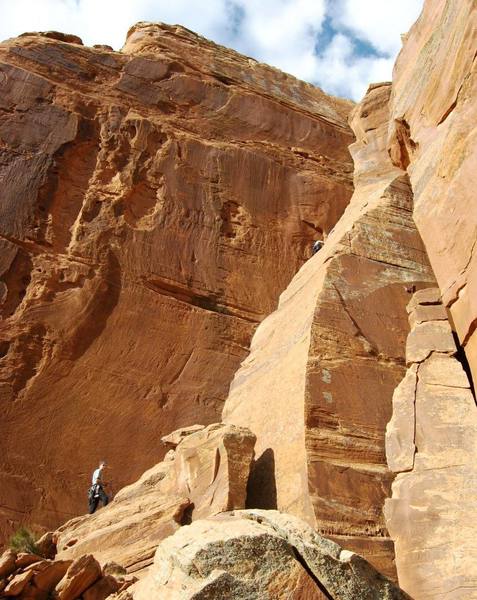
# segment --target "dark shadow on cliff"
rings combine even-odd
[[[252,465],[247,487],[247,493],[246,508],[277,509],[277,492],[275,474],[275,465],[274,452],[271,448],[267,448],[262,454]]]
[[[455,357],[461,364],[468,378],[471,390],[475,400],[477,401],[473,379],[471,370],[464,347],[461,346],[457,333],[453,329],[453,335],[457,350]]]

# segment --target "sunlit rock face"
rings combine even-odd
[[[281,297],[278,309],[260,324],[252,342],[250,355],[242,364],[233,381],[223,414],[225,421],[248,427],[257,434],[257,460],[251,476],[249,506],[280,509],[304,518],[322,533],[335,539],[342,545],[363,555],[383,572],[395,577],[393,544],[387,532],[382,511],[393,476],[386,466],[384,439],[386,425],[391,416],[393,391],[405,372],[405,343],[408,330],[406,307],[412,290],[435,282],[423,245],[412,218],[413,198],[407,175],[391,163],[386,148],[391,84],[378,84],[370,87],[366,96],[353,112],[351,122],[358,140],[350,147],[355,163],[355,192],[344,214],[328,237],[322,250],[303,266]]]
[[[248,429],[216,423],[199,429],[180,441],[174,450],[170,450],[164,460],[147,470],[138,480],[119,491],[113,501],[93,514],[77,517],[62,525],[54,534],[57,541],[58,557],[65,559],[76,559],[90,552],[103,564],[113,561],[138,578],[143,577],[152,563],[157,546],[164,539],[172,534],[183,525],[221,512],[244,508],[248,478],[253,455],[255,437]]]
[[[477,377],[477,255],[475,248],[477,236],[477,214],[475,196],[477,181],[477,142],[475,133],[477,80],[476,54],[477,50],[477,11],[473,0],[454,2],[446,0],[426,1],[421,16],[408,34],[394,69],[392,106],[389,134],[389,151],[394,163],[407,168],[414,191],[415,201],[414,216],[425,245],[440,288],[444,305],[449,309],[455,329],[469,361],[474,381]]]
[[[397,475],[392,487],[392,498],[386,500],[385,511],[387,525],[396,547],[396,562],[400,585],[416,600],[435,597],[444,599],[477,598],[475,526],[468,518],[473,511],[477,489],[477,410],[468,377],[457,357],[457,350],[445,310],[440,301],[440,290],[435,288],[417,292],[408,306],[411,331],[407,339],[406,354],[408,369],[404,378],[394,392],[392,417],[386,431],[386,453],[389,466]]]
[[[9,533],[19,521],[52,527],[85,510],[90,474],[101,458],[108,460],[112,493],[163,457],[160,436],[186,424],[217,422],[233,375],[245,355],[256,324],[276,306],[278,296],[309,255],[310,243],[332,229],[348,203],[352,190],[350,156],[347,147],[354,139],[345,119],[352,103],[327,96],[318,89],[201,38],[183,28],[142,23],[132,29],[122,52],[84,47],[78,38],[56,33],[26,35],[0,44],[0,273],[1,325],[0,396],[2,401],[0,496],[0,538]]]
[[[243,599],[258,600],[400,600],[411,600],[406,594],[359,556],[343,549],[337,544],[319,535],[308,525],[294,516],[270,510],[232,511],[197,521],[190,526],[182,528],[159,545],[148,575],[119,596],[117,600],[150,600],[162,598],[173,600]]]

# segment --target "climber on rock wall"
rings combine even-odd
[[[312,256],[318,252],[323,247],[324,243],[324,241],[322,240],[317,240],[313,243],[312,250]]]
[[[108,503],[109,499],[107,495],[104,490],[102,477],[102,473],[107,464],[102,460],[98,468],[93,472],[92,481],[92,485],[88,493],[89,514],[95,513],[100,500],[105,507]]]

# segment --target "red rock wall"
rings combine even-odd
[[[446,313],[439,300],[440,289],[417,291],[408,307],[411,329],[407,342],[406,354],[408,367],[405,377],[396,389],[393,398],[393,414],[386,433],[386,453],[389,466],[397,475],[392,487],[392,498],[386,500],[385,511],[387,525],[396,547],[396,562],[400,585],[415,600],[430,598],[459,599],[477,598],[477,575],[474,513],[477,490],[477,413],[468,378],[456,356],[457,351]]]
[[[184,424],[217,421],[234,372],[245,355],[256,324],[274,308],[279,294],[308,255],[311,241],[332,229],[351,196],[351,161],[347,148],[353,137],[345,119],[351,103],[326,96],[318,89],[205,40],[181,28],[141,24],[132,29],[123,53],[83,46],[61,35],[27,35],[0,45],[0,270],[1,326],[0,395],[2,403],[0,493],[0,537],[4,537],[19,522],[51,527],[85,510],[90,474],[100,458],[109,461],[113,492],[163,457],[160,436]]]
[[[477,239],[477,144],[475,136],[477,79],[477,9],[475,1],[427,0],[420,18],[406,37],[394,71],[388,149],[394,164],[407,169],[414,194],[414,218],[422,237],[439,286],[435,297],[409,306],[413,329],[408,341],[408,373],[395,391],[393,416],[388,428],[387,462],[397,474],[391,499],[386,504],[387,523],[396,547],[396,560],[400,584],[417,600],[425,598],[477,598],[476,576],[475,512],[476,412],[475,391],[467,375],[477,379],[477,262],[475,250]],[[457,351],[451,332],[452,327],[461,346]]]
[[[394,69],[392,111],[390,124],[389,151],[395,163],[408,169],[415,197],[414,216],[425,245],[440,288],[444,304],[449,310],[460,341],[464,347],[475,381],[477,377],[477,256],[475,249],[477,234],[477,205],[475,191],[477,184],[477,140],[475,136],[477,80],[477,8],[474,0],[427,0],[421,16],[407,36]]]
[[[412,289],[435,281],[412,217],[412,193],[406,173],[392,165],[386,151],[390,84],[371,86],[364,100],[355,110],[351,122],[358,140],[350,147],[355,163],[355,193],[343,216],[330,234],[322,250],[303,266],[281,297],[278,309],[260,324],[252,341],[251,352],[235,376],[222,414],[225,421],[250,427],[257,436],[257,460],[251,479],[249,502],[251,506],[280,509],[300,516],[345,547],[359,552],[383,572],[395,577],[393,546],[386,529],[382,511],[385,499],[389,495],[392,476],[386,465],[384,438],[386,424],[391,416],[393,391],[405,372],[405,342],[408,331],[406,307]]]

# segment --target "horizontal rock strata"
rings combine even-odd
[[[385,511],[387,525],[396,547],[396,562],[400,585],[416,600],[435,598],[450,600],[477,598],[477,547],[475,541],[475,524],[472,519],[477,495],[477,411],[467,375],[456,357],[456,349],[451,329],[437,289],[417,291],[408,307],[410,321],[413,326],[408,338],[406,352],[408,367],[405,377],[396,389],[393,398],[393,414],[386,433],[386,450],[389,467],[398,474],[392,486],[392,499],[386,500]]]
[[[391,414],[393,390],[405,373],[404,347],[408,329],[406,305],[414,288],[434,282],[420,238],[412,218],[412,193],[406,175],[391,164],[386,151],[389,83],[370,87],[364,102],[355,109],[352,125],[358,139],[351,149],[355,164],[355,192],[349,206],[319,252],[303,266],[281,297],[278,309],[260,324],[252,342],[250,355],[243,363],[233,380],[223,415],[224,421],[250,427],[257,435],[257,457],[249,486],[249,506],[280,509],[302,517],[324,534],[338,540],[342,546],[358,551],[385,573],[394,574],[393,547],[387,533],[382,512],[385,497],[389,494],[392,475],[385,464],[384,431]]]
[[[122,489],[110,504],[91,515],[76,518],[63,525],[56,533],[59,558],[66,559],[77,558],[90,552],[103,564],[113,561],[140,578],[151,563],[159,542],[171,535],[183,525],[200,518],[231,510],[245,508],[247,482],[254,451],[255,437],[249,430],[231,425],[213,424],[207,427],[195,428],[195,432],[185,437],[184,430],[169,435],[166,439],[182,439],[165,460],[144,473],[138,481]]]
[[[352,103],[329,97],[316,88],[210,42],[182,28],[142,23],[132,29],[122,53],[103,47],[85,48],[77,37],[53,32],[26,35],[0,44],[0,317],[0,397],[2,405],[0,492],[0,541],[21,522],[51,528],[82,511],[90,475],[100,458],[108,459],[115,492],[164,457],[159,436],[193,422],[210,423],[218,420],[232,376],[246,354],[256,324],[275,307],[278,296],[308,255],[311,241],[332,229],[352,195],[351,161],[347,148],[353,137],[345,118]]]
[[[158,600],[166,597],[170,600],[200,600],[224,598],[231,600],[354,600],[406,600],[407,596],[360,557],[342,549],[336,544],[319,536],[308,526],[297,518],[274,511],[238,511],[198,521],[182,529],[162,543],[156,553],[153,566],[148,576],[120,596],[119,600]]]

